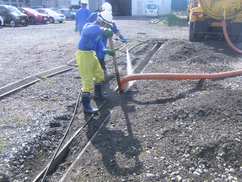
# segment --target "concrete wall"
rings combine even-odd
[[[42,0],[42,5],[48,8],[68,8],[71,4],[71,0]],[[39,0],[38,0],[36,1],[41,1]],[[32,3],[31,6],[33,6]]]
[[[132,16],[133,16],[145,15],[145,8],[146,4],[150,3],[154,3],[158,5],[159,5],[159,15],[163,15],[167,14],[171,12],[171,0],[132,0]]]
[[[26,1],[27,0],[0,0],[0,4],[7,5],[11,5],[17,7],[23,6],[27,6]]]
[[[42,0],[42,5],[47,8],[54,8],[56,3],[55,0]],[[32,5],[31,4],[31,6],[32,6]]]
[[[90,12],[91,13],[97,11],[99,9],[100,11],[100,9],[103,3],[104,5],[105,1],[106,0],[89,0],[88,8]]]
[[[80,5],[80,3],[78,3],[82,0],[71,0],[71,5]]]
[[[71,4],[71,0],[58,0],[58,7],[61,8],[68,8]]]
[[[102,4],[105,3],[105,0],[88,0],[88,4],[87,9],[89,9],[90,13],[94,12],[99,9],[100,9]],[[70,5],[81,5],[81,0],[71,0]]]
[[[42,2],[38,0],[29,0],[30,7],[31,6],[42,6]]]

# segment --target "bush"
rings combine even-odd
[[[160,21],[168,26],[183,26],[183,20],[179,17],[175,14],[177,13],[171,13],[173,14],[168,14],[164,16],[162,21]]]

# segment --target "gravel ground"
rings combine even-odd
[[[114,72],[112,59],[107,55],[107,64],[110,79],[108,92],[110,96],[105,110],[114,112],[109,120],[101,130],[100,137],[96,138],[89,147],[87,153],[82,156],[83,161],[76,170],[79,175],[75,180],[92,181],[108,180],[123,181],[146,181],[150,180],[171,181],[242,181],[241,136],[241,105],[242,101],[241,92],[241,77],[234,77],[226,79],[191,81],[139,81],[124,94],[120,96],[111,92],[117,87]],[[72,70],[44,79],[32,85],[1,98],[0,143],[1,148],[0,163],[1,176],[16,181],[31,181],[43,167],[46,163],[46,159],[50,159],[64,133],[81,87],[81,82],[76,65]],[[213,40],[204,40],[200,43],[192,43],[188,41],[188,27],[169,27],[159,24],[150,24],[148,18],[115,17],[116,24],[129,43],[129,47],[136,47],[130,53],[132,64],[136,65],[141,61],[157,42],[164,42],[144,72],[211,73],[241,69],[241,56],[230,49],[225,42]],[[74,59],[79,36],[74,30],[74,21],[67,21],[61,24],[32,25],[27,27],[3,27],[0,31],[2,45],[0,49],[1,63],[0,71],[2,76],[0,86],[2,87],[26,77],[67,64]],[[117,59],[121,77],[126,75],[126,57],[125,50],[117,51]],[[84,135],[88,141],[93,134],[96,124],[92,121]],[[62,169],[58,168],[59,176],[68,170],[62,165]],[[134,46],[145,40],[149,41],[139,46]],[[72,149],[71,153],[78,153],[80,149]],[[61,178],[56,176],[49,181],[56,181]],[[82,118],[83,114],[80,110],[77,118]],[[115,43],[116,47],[121,45],[120,41]]]

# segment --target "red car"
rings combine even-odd
[[[36,24],[36,22],[45,24],[46,22],[47,24],[48,19],[47,15],[40,13],[33,9],[24,7],[18,7],[19,10],[23,13],[27,15],[29,20],[30,24]]]

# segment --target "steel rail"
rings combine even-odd
[[[72,139],[69,139],[62,149],[58,152],[59,147],[57,148],[56,153],[59,152],[53,156],[51,162],[45,167],[43,171],[41,171],[33,181],[34,182],[41,181],[39,180],[43,177],[42,181],[44,181],[45,176],[50,172],[54,170],[58,165],[59,164],[63,161],[63,159],[66,154],[69,147],[77,135],[81,132],[83,128],[85,128],[88,124],[93,118],[95,115],[96,114],[92,114],[92,115],[85,124],[80,127],[71,138]],[[105,105],[106,101],[98,108],[99,110]],[[66,138],[64,137],[61,142],[61,145],[64,140]],[[73,119],[74,117],[76,113],[74,113],[73,114]],[[66,134],[68,131],[67,129]],[[76,112],[76,108],[75,111]],[[59,146],[61,146],[60,144]]]
[[[109,118],[113,111],[114,110],[111,110],[109,115],[106,117],[97,130],[91,138],[87,143],[80,153],[77,158],[72,164],[64,175],[60,180],[60,182],[63,182],[69,171],[70,169],[71,171],[71,166],[73,166],[76,160],[78,160],[79,157],[85,152],[86,148],[90,145],[91,141],[95,138],[99,130],[104,124],[108,118]],[[150,59],[159,48],[161,45],[161,43],[159,43],[155,45],[145,58],[138,66],[134,69],[136,72],[141,71],[144,69],[145,65],[147,65]],[[114,91],[115,92],[117,92],[119,89],[118,85]],[[129,51],[128,49],[127,51]]]
[[[7,85],[0,88],[0,98],[12,93],[21,89],[28,86],[40,81],[45,78],[49,77],[68,71],[72,70],[76,65],[75,62],[76,61],[75,59],[69,62],[65,65],[49,70],[39,73],[33,76],[26,77],[13,83],[11,83]],[[149,39],[146,40],[130,48],[130,50],[148,41]],[[119,52],[121,48],[125,47],[125,45],[118,46],[120,47],[115,48],[115,51],[119,50]]]
[[[62,162],[64,157],[66,154],[69,147],[78,134],[84,129],[93,118],[96,115],[94,114],[93,114],[84,125],[81,126],[74,134],[66,143],[63,147],[58,153],[58,151],[61,146],[61,145],[65,138],[65,135],[55,153],[52,158],[50,163],[39,173],[33,181],[34,182],[40,181],[41,179],[42,178],[43,178],[42,181],[44,181],[45,176],[49,174],[48,173],[52,171]],[[149,63],[148,62],[155,52],[160,46],[162,44],[158,43],[157,45],[152,48],[152,49],[141,63],[134,69],[136,73],[142,69],[140,68],[144,68],[145,65]],[[80,99],[79,100],[80,94],[79,96],[76,103],[75,109],[72,116],[73,120],[76,113],[76,109]],[[97,109],[101,110],[104,105],[105,105],[106,101],[104,101],[104,103]],[[114,91],[115,92],[119,91],[119,87],[116,87]],[[101,125],[108,119],[106,118],[102,123]],[[66,132],[67,134],[68,130],[68,128]],[[110,116],[109,114],[108,118]],[[70,122],[70,124],[69,127],[71,124]],[[85,148],[84,146],[84,148],[83,151]]]
[[[94,134],[91,138],[87,143],[76,159],[68,169],[67,171],[62,177],[59,182],[65,182],[65,178],[69,172],[69,171],[75,163],[75,161],[77,161],[80,157],[85,152],[87,148],[95,138],[96,137],[98,132],[99,132],[99,129],[103,127],[105,123],[108,119],[108,117],[109,119],[111,115],[113,111],[114,110],[110,111],[110,113],[104,120],[98,128]]]

